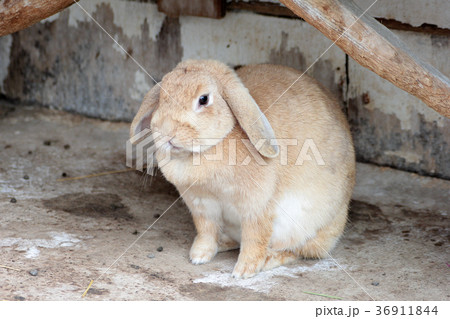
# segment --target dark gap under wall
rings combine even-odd
[[[237,2],[233,1],[228,3],[227,4],[227,10],[241,10],[250,11],[259,14],[278,17],[297,19],[304,20],[299,17],[288,8],[274,3],[256,2],[252,1],[246,2]],[[436,25],[424,23],[420,26],[415,26],[392,19],[373,17],[379,22],[390,29],[397,30],[409,31],[432,34],[450,36],[450,29],[445,28],[441,28]]]
[[[349,64],[349,58],[348,54],[345,54],[345,70],[346,86],[346,90],[344,95],[345,111],[347,118],[348,116],[348,98],[350,83]]]

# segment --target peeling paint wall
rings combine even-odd
[[[450,28],[450,19],[448,13],[450,10],[450,2],[446,0],[366,0],[353,0],[358,6],[364,10],[372,6],[368,12],[371,16],[379,18],[391,19],[414,26],[420,26],[425,23],[428,24],[432,24],[442,28]],[[227,0],[227,2],[242,2],[247,3],[252,2],[263,3],[279,4],[284,7],[279,0]]]
[[[396,167],[421,173],[450,178],[450,120],[439,114],[414,97],[399,89],[392,84],[364,68],[350,58],[349,67],[348,116],[352,127],[358,160]],[[420,58],[431,63],[445,75],[450,76],[450,65],[448,61],[449,44],[448,37],[443,36],[401,31],[394,31]]]
[[[183,49],[183,59],[193,58],[198,59],[214,58],[232,65],[242,65],[254,63],[275,63],[290,66],[298,69],[305,70],[317,60],[315,64],[308,70],[308,74],[318,79],[334,93],[338,95],[342,95],[342,87],[345,82],[345,55],[336,45],[326,51],[332,42],[311,26],[303,21],[264,16],[246,12],[238,12],[236,13],[228,13],[223,19],[218,20],[190,17],[181,17],[181,41]]]
[[[220,20],[193,17],[169,18],[158,12],[156,4],[142,2],[96,0],[79,2],[83,9],[76,5],[27,29],[12,35],[5,39],[1,38],[2,47],[12,47],[3,54],[11,60],[0,64],[9,71],[4,72],[1,90],[8,98],[32,102],[111,120],[131,120],[138,108],[145,92],[154,85],[153,77],[157,82],[180,61],[189,58],[215,58],[233,65],[270,62],[284,64],[303,69],[307,68],[332,43],[312,27],[301,21],[262,16],[247,12],[227,14],[225,18]],[[307,72],[325,83],[335,94],[341,95],[345,76],[345,56],[337,47],[333,47]],[[99,23],[105,31],[96,25],[89,15]]]
[[[6,35],[8,36],[0,37],[0,92],[4,92],[4,89],[3,84],[5,80],[8,76],[8,67],[10,63],[11,48],[12,42],[12,36],[10,35]]]
[[[432,24],[442,28],[450,28],[450,20],[449,16],[450,8],[450,2],[446,0],[378,0],[368,12],[371,16],[395,20],[400,22],[409,24],[413,26],[420,26],[425,23],[428,24]],[[364,9],[368,8],[375,0],[354,0],[357,5]]]
[[[20,32],[11,35],[9,60],[5,64],[2,59],[0,70],[8,68],[7,77],[3,76],[1,92],[11,99],[38,103],[48,106],[111,120],[131,120],[139,105],[145,92],[155,83],[145,73],[147,69],[155,79],[160,79],[182,59],[182,50],[180,40],[180,25],[178,20],[168,18],[158,12],[155,4],[123,1],[100,1],[80,1],[86,13],[76,4],[57,15]],[[102,26],[108,34],[96,25],[88,14]],[[3,42],[8,42],[1,38],[0,47],[4,47]]]
[[[61,109],[110,120],[131,120],[139,107],[145,93],[158,81],[181,60],[191,58],[201,59],[211,58],[221,60],[233,66],[251,63],[278,63],[305,70],[313,64],[307,73],[320,81],[339,97],[349,117],[359,160],[385,165],[450,179],[450,121],[427,107],[423,103],[358,65],[335,46],[326,49],[333,43],[304,21],[255,14],[247,11],[229,11],[224,18],[219,20],[195,17],[169,18],[158,12],[155,2],[115,0],[81,0],[80,4],[84,10],[75,5],[23,31],[0,38],[0,94],[11,100],[36,103],[53,108]],[[423,23],[434,23],[442,28],[448,27],[448,15],[436,8],[438,0],[429,1],[426,5],[421,2],[401,0],[392,3],[380,0],[369,12],[375,16],[419,26]],[[404,31],[394,32],[419,55],[446,75],[450,75],[448,36]],[[363,9],[371,4],[371,0],[357,0]],[[102,25],[103,31],[89,16]],[[419,15],[417,9],[423,10]]]

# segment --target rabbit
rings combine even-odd
[[[189,253],[192,264],[208,263],[219,252],[240,248],[240,252],[232,273],[234,278],[249,278],[260,272],[303,258],[326,258],[343,232],[346,223],[349,203],[355,181],[355,155],[348,123],[337,102],[318,82],[296,70],[285,66],[262,64],[244,66],[235,71],[222,62],[211,60],[188,60],[180,63],[147,93],[140,108],[131,125],[130,136],[134,136],[147,128],[168,138],[157,149],[155,154],[160,170],[167,180],[175,185],[191,213],[197,233]],[[208,156],[214,160],[204,160]]]

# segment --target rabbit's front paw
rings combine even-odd
[[[235,278],[243,278],[243,279],[252,277],[261,271],[265,263],[265,258],[252,259],[250,258],[241,258],[241,256],[240,256],[234,268],[232,275]]]
[[[190,259],[193,264],[203,264],[211,261],[218,251],[218,245],[216,241],[212,238],[206,237],[201,237],[197,236],[195,239],[190,251]]]

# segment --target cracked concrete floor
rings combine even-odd
[[[306,294],[312,292],[341,297],[346,300],[437,300],[449,300],[449,242],[450,182],[366,164],[358,164],[357,183],[346,233],[332,254],[344,271],[331,260],[302,260],[246,280],[232,280],[230,273],[237,257],[238,251],[221,253],[209,264],[198,266],[191,265],[188,260],[188,252],[194,236],[194,228],[187,209],[181,199],[99,279],[95,281],[85,299],[92,300],[323,300],[327,298]],[[171,204],[178,196],[177,191],[160,176],[152,179],[132,171],[77,180],[57,181],[61,177],[71,177],[124,169],[124,153],[128,124],[101,121],[56,111],[22,106],[16,108],[2,104],[0,110],[0,264],[15,269],[0,268],[0,300],[78,300],[90,281],[99,277]]]

